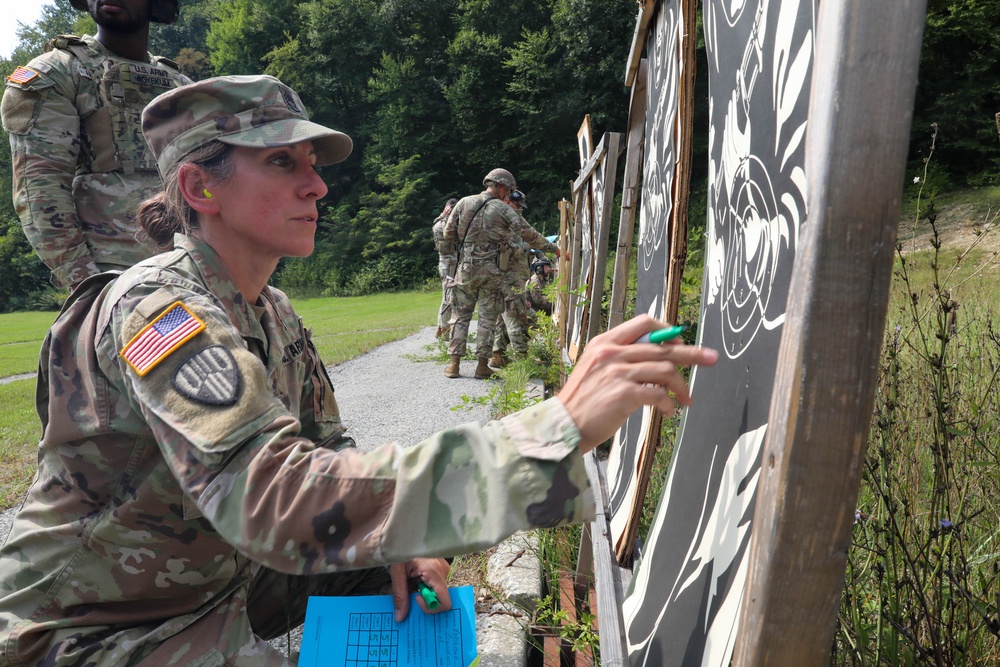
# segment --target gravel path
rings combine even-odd
[[[492,383],[472,378],[477,361],[463,361],[461,367],[462,378],[446,379],[443,372],[446,361],[415,361],[428,358],[432,353],[425,348],[434,343],[434,328],[427,328],[412,336],[377,348],[362,356],[329,369],[341,413],[350,435],[357,441],[359,448],[369,450],[387,442],[396,441],[405,446],[412,445],[445,428],[473,421],[484,421],[489,418],[486,407],[476,405],[472,411],[450,409],[463,403],[462,396],[477,397],[488,393]]]
[[[488,420],[488,408],[476,404],[471,411],[450,409],[463,404],[462,395],[472,397],[485,396],[492,384],[472,378],[476,361],[462,361],[461,378],[449,379],[443,375],[444,362],[437,359],[427,360],[434,353],[426,348],[434,343],[434,328],[428,327],[409,337],[377,348],[357,358],[328,369],[343,419],[348,428],[347,434],[356,439],[359,448],[367,451],[387,442],[396,441],[405,446],[410,446],[445,428],[473,421],[482,422]],[[0,540],[7,538],[15,508],[0,513]],[[288,645],[283,637],[271,643],[284,651]],[[293,650],[297,648],[301,636],[292,635]]]

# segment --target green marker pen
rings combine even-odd
[[[438,607],[439,603],[436,593],[421,580],[417,580],[417,587],[429,610],[434,610]]]
[[[635,343],[653,343],[657,344],[667,342],[676,338],[687,329],[687,325],[678,325],[658,330],[645,334],[635,341]]]

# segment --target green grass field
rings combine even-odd
[[[295,307],[307,327],[311,327],[318,351],[326,366],[334,366],[386,343],[409,336],[426,326],[435,325],[440,296],[437,290],[345,298],[292,299]],[[37,461],[36,450],[40,432],[39,421],[34,409],[35,382],[33,378],[0,384],[0,471],[0,510],[17,504],[33,478]],[[0,314],[0,378],[35,372],[38,364],[38,352],[43,339],[56,314],[49,312]]]
[[[26,312],[24,313],[0,314],[0,377],[36,372],[39,348],[48,328],[57,316],[55,312]]]

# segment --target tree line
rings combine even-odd
[[[636,0],[181,0],[179,21],[169,26],[153,24],[150,51],[173,58],[192,79],[227,74],[273,74],[298,91],[314,119],[350,134],[356,149],[347,162],[323,169],[331,191],[322,204],[316,251],[310,259],[285,261],[277,274],[278,285],[301,293],[354,294],[408,287],[434,276],[436,260],[429,227],[446,198],[479,192],[483,175],[495,165],[513,170],[529,200],[528,221],[545,234],[557,232],[556,201],[569,195],[569,182],[579,170],[575,133],[588,113],[595,133],[624,130],[629,94],[622,79],[636,21]],[[932,173],[938,188],[990,184],[999,170],[995,113],[1000,110],[997,29],[1000,22],[1000,0],[930,0],[911,152],[917,166],[929,146],[930,123],[940,128]],[[0,146],[0,312],[43,305],[49,275],[27,244],[10,201],[10,147],[4,135]],[[93,21],[63,0],[50,0],[37,23],[19,28],[19,45],[9,59],[0,59],[4,75],[42,51],[46,40],[59,33],[94,34]],[[695,177],[705,176],[707,136],[707,84],[701,79],[697,88]],[[691,217],[696,230],[705,213],[695,208]]]

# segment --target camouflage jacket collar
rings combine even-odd
[[[236,286],[228,269],[213,248],[202,240],[181,234],[174,234],[174,248],[186,253],[196,265],[205,286],[221,303],[229,315],[232,322],[245,334],[258,338],[262,343],[266,343],[267,337],[263,330],[257,314],[251,304],[247,303],[243,295]],[[268,285],[261,293],[261,299],[274,302]]]

